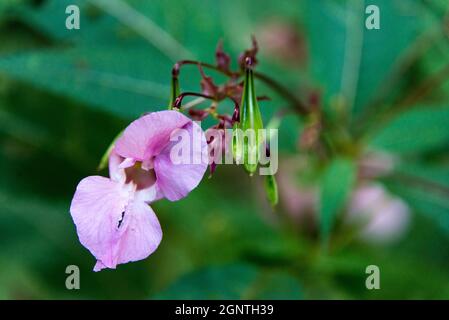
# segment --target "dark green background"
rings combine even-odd
[[[449,63],[447,0],[325,1],[244,1],[238,0],[216,1],[184,0],[162,1],[129,1],[133,11],[123,11],[123,1],[40,0],[5,0],[0,2],[0,299],[157,298],[268,298],[307,299],[449,298],[449,89],[442,78],[425,97],[409,108],[395,109],[393,101],[412,92],[424,80],[437,73]],[[387,178],[381,181],[390,190],[403,198],[412,208],[411,228],[400,241],[387,246],[370,245],[354,240],[325,252],[317,236],[308,236],[291,224],[281,202],[274,214],[266,202],[257,177],[251,179],[237,166],[220,166],[212,179],[205,179],[187,198],[175,203],[161,201],[152,205],[162,224],[164,237],[159,249],[146,260],[120,266],[116,269],[93,273],[94,258],[79,244],[69,212],[70,201],[79,179],[93,174],[101,156],[115,135],[131,121],[145,112],[165,109],[168,102],[171,66],[179,59],[190,58],[213,62],[216,44],[220,38],[234,58],[249,45],[252,33],[261,41],[260,69],[304,97],[309,88],[320,88],[325,114],[336,127],[342,126],[358,139],[360,131],[367,134],[358,143],[395,154],[403,161],[398,169],[418,176],[428,183],[418,186]],[[345,161],[330,160],[328,178],[314,180],[325,196],[322,214],[332,222],[345,205],[345,195],[352,185],[343,181],[354,173],[356,159],[346,154]],[[280,128],[281,159],[297,152],[296,141],[304,122],[288,116]],[[269,50],[266,33],[280,23],[297,37],[285,47]],[[272,101],[260,103],[265,122],[286,102],[264,86],[259,84],[257,93],[271,95]],[[381,9],[381,30],[368,31],[364,27],[365,5],[376,3]],[[372,263],[381,268],[381,290],[368,291],[365,287],[365,267]],[[65,267],[74,264],[81,269],[81,289],[70,291],[65,288]],[[81,30],[67,30],[65,9],[68,4],[78,4],[81,11]],[[199,90],[197,71],[187,66],[181,77],[182,90]],[[390,87],[391,76],[407,58],[413,62]],[[334,102],[343,96],[347,98],[343,117]],[[286,57],[282,54],[289,50],[298,53]],[[343,236],[336,228],[334,237]],[[385,98],[373,104],[378,95]],[[332,133],[329,140],[339,140]]]

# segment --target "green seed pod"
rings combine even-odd
[[[278,189],[276,180],[274,176],[275,175],[267,175],[266,177],[265,175],[264,185],[267,197],[267,198],[272,206],[275,206],[278,202]]]
[[[240,108],[240,123],[239,128],[244,132],[243,151],[243,159],[245,170],[251,175],[256,171],[259,160],[259,147],[262,141],[259,141],[259,136],[258,131],[264,128],[258,104],[254,86],[254,80],[253,71],[248,67],[246,71],[242,96],[242,100]]]

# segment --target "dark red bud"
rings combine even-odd
[[[252,46],[251,48],[246,50],[241,54],[240,55],[238,60],[240,67],[242,70],[246,68],[253,68],[257,63],[256,55],[258,51],[258,45],[256,40],[254,36],[252,38]]]
[[[230,71],[230,56],[223,51],[223,43],[224,42],[220,41],[217,46],[216,53],[216,62],[218,69],[222,70],[226,72]]]
[[[204,110],[190,109],[189,108],[188,112],[192,119],[194,120],[201,121],[205,119],[208,115],[208,112]]]

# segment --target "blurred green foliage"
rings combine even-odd
[[[365,298],[449,298],[449,88],[446,79],[449,60],[448,5],[446,0],[328,0],[286,1],[196,0],[151,1],[53,0],[10,0],[0,2],[0,299],[159,298],[292,298]],[[327,234],[329,249],[324,251],[317,235],[305,233],[293,223],[282,195],[275,213],[265,199],[261,188],[262,180],[247,177],[239,167],[221,166],[211,180],[206,178],[187,198],[175,203],[163,201],[153,204],[164,231],[164,238],[158,250],[148,259],[97,273],[92,272],[94,258],[79,244],[69,212],[70,199],[81,177],[94,174],[100,158],[112,140],[130,121],[145,112],[165,109],[169,99],[171,66],[179,59],[194,58],[213,63],[214,50],[219,39],[223,39],[225,50],[235,56],[249,45],[252,33],[259,39],[261,49],[258,69],[278,80],[306,100],[309,89],[317,88],[322,96],[323,117],[331,124],[326,139],[337,156],[325,161],[315,159],[298,177],[306,177],[321,190],[321,227]],[[399,165],[379,182],[409,204],[413,214],[410,230],[399,242],[384,247],[356,240],[342,228],[341,217],[348,205],[348,197],[356,186],[357,168],[360,154],[380,150],[393,154]],[[301,152],[296,142],[308,120],[289,115],[282,120],[279,135],[282,159]],[[283,99],[258,82],[258,94],[269,94],[272,100],[260,102],[265,124],[285,105]],[[381,30],[368,31],[364,28],[365,6],[374,3],[381,9]],[[365,267],[372,263],[381,268],[381,290],[368,291],[365,287]],[[74,264],[81,268],[81,290],[71,292],[65,288],[65,267]],[[67,30],[65,9],[68,4],[78,4],[81,11],[81,30]],[[186,67],[181,76],[181,90],[199,90],[199,77],[194,67]],[[273,33],[278,38],[291,33],[296,36],[282,45],[272,46]]]
[[[334,222],[341,209],[348,200],[351,191],[354,187],[356,171],[356,166],[351,160],[340,158],[336,158],[326,169],[326,171],[323,175],[320,187],[320,229],[323,239],[325,247],[327,247],[331,231],[332,231]]]

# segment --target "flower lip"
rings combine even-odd
[[[118,139],[111,154],[110,165],[110,177],[118,177],[123,184],[144,177],[145,182],[138,182],[138,190],[145,192],[149,186],[148,199],[151,193],[157,198],[151,202],[164,197],[171,201],[176,201],[186,196],[190,191],[196,187],[204,174],[208,164],[207,160],[207,144],[205,135],[200,126],[178,111],[169,110],[150,113],[132,122]],[[180,153],[182,157],[186,156],[187,162],[178,162],[179,158],[173,150],[188,150]],[[135,168],[126,172],[124,168],[134,166],[138,164],[139,170]],[[151,171],[156,177],[138,171]],[[181,136],[176,134],[181,131]],[[173,155],[178,158],[173,159]],[[155,179],[155,183],[150,177]]]

